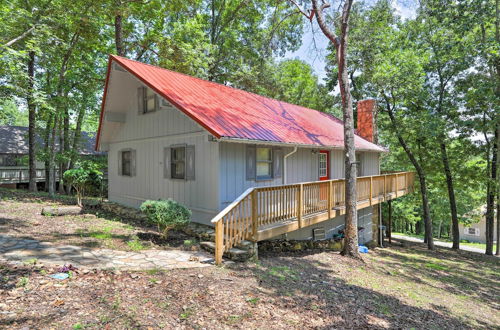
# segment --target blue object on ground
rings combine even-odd
[[[65,273],[55,273],[57,274],[49,275],[50,277],[55,279],[62,280],[67,279],[69,276],[69,274]]]
[[[358,251],[361,253],[368,253],[368,249],[367,247],[363,245],[359,245],[358,247]]]

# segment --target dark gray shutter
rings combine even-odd
[[[166,179],[170,179],[171,177],[171,165],[170,161],[171,157],[171,148],[167,147],[165,147],[164,150],[164,155],[163,159],[164,163],[164,178]]]
[[[136,154],[136,150],[130,150],[130,176],[136,176],[136,165],[137,161]]]
[[[185,151],[185,176],[186,180],[195,180],[195,146],[193,145],[187,145]]]
[[[139,87],[137,90],[138,108],[138,112],[139,114],[143,114],[144,112],[145,102],[146,92],[146,88],[144,87]]]
[[[156,94],[155,94],[155,111],[158,111],[160,107],[160,101],[161,103],[160,96]]]
[[[280,178],[282,177],[283,157],[283,153],[282,149],[276,148],[274,149],[273,150],[273,177],[276,178]]]
[[[117,160],[118,166],[118,175],[122,175],[122,151],[120,151],[122,150],[118,151],[118,162]]]
[[[255,180],[256,176],[256,147],[251,145],[247,145],[246,150],[246,180]]]

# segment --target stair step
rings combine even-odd
[[[233,247],[228,251],[224,253],[224,256],[229,259],[235,261],[244,261],[248,260],[251,256],[249,250],[250,249],[241,249],[237,247]],[[212,253],[215,252],[215,243],[210,241],[204,241],[200,243],[200,245],[203,249],[207,250]]]

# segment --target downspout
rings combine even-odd
[[[297,146],[295,146],[293,150],[289,153],[284,156],[283,165],[283,170],[282,183],[285,184],[286,184],[287,168],[287,158],[293,154],[297,152]]]

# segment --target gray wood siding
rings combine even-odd
[[[246,180],[246,144],[240,143],[220,142],[220,161],[219,170],[220,204],[221,210],[238,197],[249,188],[276,185],[280,185],[284,182],[282,178],[262,181]],[[314,181],[318,181],[318,154],[310,148],[299,148],[296,152],[287,158],[286,173],[286,183],[290,184],[294,183]],[[330,177],[334,179],[344,178],[344,154],[342,150],[330,150]],[[378,153],[371,153],[367,156],[364,155],[368,153],[361,153],[360,156],[362,164],[362,175],[367,175],[378,174]],[[286,155],[294,149],[290,147],[283,147],[283,154]]]
[[[108,155],[109,195],[109,200],[137,208],[145,199],[166,199],[171,198],[185,205],[193,211],[193,221],[207,223],[218,213],[218,148],[217,143],[208,142],[207,133],[181,136],[165,137],[158,139],[130,141],[111,144]],[[165,147],[183,143],[195,146],[195,166],[196,176],[194,180],[165,179],[163,170],[164,166],[163,154]],[[118,152],[124,148],[131,148],[136,150],[136,177],[118,176]]]
[[[361,165],[359,176],[365,176],[376,175],[380,174],[379,167],[379,158],[380,154],[375,152],[362,152],[361,154],[360,152],[360,157],[359,161],[361,162],[360,167]]]
[[[202,132],[205,130],[194,121],[179,110],[171,106],[167,106],[161,107],[158,111],[145,114],[138,114],[138,100],[137,91],[139,87],[143,86],[140,81],[127,72],[112,71],[112,75],[116,75],[113,79],[109,87],[106,108],[106,112],[126,114],[126,123],[115,123],[105,122],[106,128],[106,133],[103,141],[109,143],[127,141],[178,134],[197,132]]]

